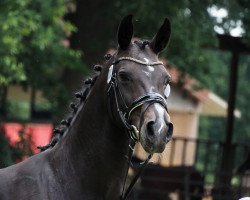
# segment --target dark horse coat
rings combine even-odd
[[[133,34],[132,15],[123,18],[118,31],[118,42],[119,46],[117,51],[105,65],[99,75],[90,80],[86,81],[86,86],[76,96],[80,101],[76,104],[71,104],[71,108],[73,109],[72,116],[61,122],[61,125],[57,128],[50,144],[42,148],[43,152],[39,153],[20,163],[0,170],[0,200],[45,200],[49,199],[54,200],[77,200],[81,199],[88,200],[98,199],[119,200],[121,193],[127,166],[127,161],[126,157],[130,139],[127,134],[127,130],[123,126],[114,101],[114,95],[107,95],[108,86],[107,81],[112,62],[120,57],[128,57],[133,58],[137,61],[130,60],[126,60],[116,64],[115,69],[117,73],[117,80],[120,85],[119,89],[123,95],[123,101],[130,105],[133,101],[139,97],[152,92],[164,96],[164,89],[169,82],[170,78],[165,68],[161,65],[152,66],[142,65],[139,62],[159,63],[158,57],[158,53],[164,49],[168,42],[170,34],[170,22],[166,19],[158,32],[151,42],[142,42],[144,41],[130,42]],[[168,132],[169,117],[166,111],[161,106],[153,104],[147,105],[143,105],[133,113],[131,120],[141,131],[140,141],[145,149],[151,154],[155,152],[159,152],[163,150],[167,141],[165,132]],[[97,66],[96,70],[100,70]],[[119,101],[121,104],[121,97]]]

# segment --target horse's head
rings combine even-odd
[[[119,46],[117,51],[109,61],[109,67],[107,74],[107,86],[110,102],[110,110],[114,118],[125,126],[131,134],[132,138],[140,141],[144,149],[149,153],[161,153],[165,148],[166,143],[171,139],[173,128],[168,112],[166,103],[170,90],[170,86],[169,85],[171,78],[165,67],[163,65],[158,59],[158,55],[167,45],[170,35],[170,24],[167,18],[151,42],[145,41],[131,41],[133,34],[132,16],[130,15],[123,19],[119,27],[118,34],[118,42]]]

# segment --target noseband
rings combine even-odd
[[[109,85],[108,90],[108,96],[111,97],[113,92],[114,95],[117,111],[122,122],[124,126],[127,130],[129,134],[129,137],[136,142],[138,142],[140,138],[140,135],[138,130],[134,125],[130,124],[130,119],[133,112],[134,111],[138,108],[147,103],[151,104],[155,103],[159,103],[160,104],[167,110],[167,106],[166,99],[161,94],[157,93],[148,93],[140,97],[133,101],[133,103],[129,106],[128,107],[126,103],[120,89],[119,83],[117,79],[117,73],[115,69],[115,65],[124,60],[134,62],[142,65],[151,66],[158,65],[162,65],[164,64],[160,61],[154,62],[148,63],[150,62],[146,62],[130,57],[121,57],[116,60],[112,62],[112,64],[109,69],[108,79],[107,81]],[[124,103],[123,104],[123,111],[121,108],[120,102]],[[111,112],[111,105],[110,103],[109,109]]]
[[[130,119],[133,112],[138,108],[142,106],[147,103],[149,106],[154,103],[158,103],[164,107],[168,112],[167,107],[166,99],[161,94],[157,93],[148,93],[134,100],[132,104],[128,107],[120,89],[119,83],[117,79],[117,73],[115,67],[115,65],[122,61],[129,61],[148,66],[163,65],[163,63],[159,61],[155,62],[150,62],[152,63],[142,61],[131,57],[120,57],[112,62],[112,65],[110,66],[107,80],[108,86],[108,91],[107,93],[109,97],[109,113],[113,116],[112,112],[111,97],[113,93],[118,114],[122,123],[126,129],[129,134],[131,141],[129,145],[129,149],[128,156],[129,162],[131,165],[131,160],[135,144],[137,142],[140,140],[140,133],[136,127],[130,123]],[[128,196],[132,190],[135,184],[138,179],[151,158],[153,155],[149,155],[147,159],[142,163],[140,168],[137,174],[135,175],[127,189],[125,193],[126,182],[128,173],[129,165],[128,165],[126,174],[122,190],[122,193],[119,200],[126,200]],[[121,108],[120,102],[124,103],[123,104],[123,111]]]

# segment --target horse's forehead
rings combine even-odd
[[[156,54],[152,51],[148,45],[143,48],[142,48],[138,45],[136,43],[132,42],[127,50],[125,51],[118,52],[118,56],[120,56],[125,57],[123,56],[131,57],[135,58],[139,60],[145,61],[144,58],[146,58],[152,62],[157,61],[158,61],[158,58]]]
[[[151,50],[149,46],[145,46],[143,49],[141,48],[136,44],[132,44],[130,50],[131,55],[138,58],[139,59],[140,59],[144,61],[145,61],[144,58],[145,58],[150,61],[157,61],[158,59],[156,54]]]
[[[142,48],[136,44],[137,43],[132,42],[129,48],[125,52],[121,52],[121,54],[118,53],[119,57],[131,57],[150,64],[146,65],[142,65],[128,61],[125,65],[123,65],[121,66],[125,68],[128,67],[128,69],[132,70],[135,72],[140,72],[148,77],[150,77],[151,79],[152,74],[156,74],[160,75],[164,70],[165,68],[161,66],[151,66],[150,63],[159,61],[158,56],[152,51],[148,45],[143,48]]]

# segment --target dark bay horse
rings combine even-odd
[[[107,57],[107,61],[103,67],[95,66],[95,71],[100,71],[98,76],[86,80],[84,88],[76,94],[78,102],[70,105],[72,112],[68,119],[62,121],[60,125],[54,130],[54,136],[49,145],[39,148],[43,151],[18,164],[0,170],[0,200],[44,200],[48,199],[55,200],[77,200],[82,199],[87,200],[98,199],[119,200],[121,195],[128,162],[126,157],[132,140],[140,142],[144,148],[149,154],[160,153],[164,150],[166,143],[170,140],[173,128],[167,110],[166,101],[169,94],[169,83],[171,78],[162,64],[158,59],[158,55],[167,45],[170,35],[170,22],[166,19],[154,38],[150,41],[131,41],[133,34],[132,16],[130,15],[121,20],[117,36],[119,46],[115,54]]]

